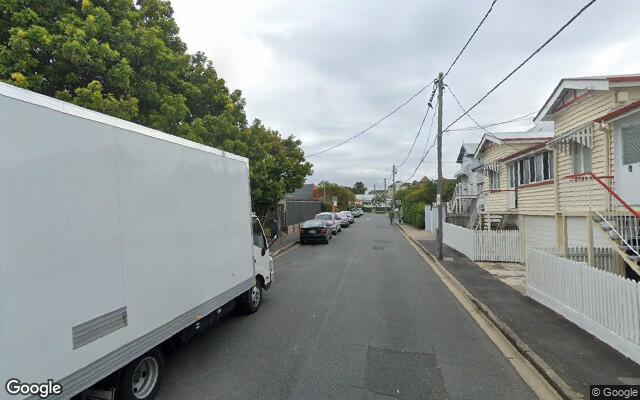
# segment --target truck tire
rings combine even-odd
[[[144,355],[138,358],[123,368],[120,375],[119,391],[119,399],[124,400],[152,400],[156,395],[160,385],[164,371],[164,355],[160,349],[156,347]]]
[[[259,308],[261,304],[262,296],[262,289],[259,283],[257,281],[254,286],[242,295],[241,303],[242,309],[245,313],[250,314],[255,313]]]

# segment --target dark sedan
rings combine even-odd
[[[328,244],[332,236],[331,228],[327,225],[327,221],[323,220],[315,219],[304,222],[300,230],[300,244],[304,244],[310,242],[320,242]]]

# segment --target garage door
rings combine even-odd
[[[527,247],[555,247],[556,243],[556,237],[555,218],[553,217],[539,216],[525,216],[525,243]]]
[[[569,217],[567,220],[568,244],[569,247],[587,247],[587,221],[586,217]],[[610,243],[603,231],[599,228],[597,224],[594,224],[594,247],[611,247]]]

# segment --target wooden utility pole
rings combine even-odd
[[[437,190],[437,197],[436,201],[438,212],[437,246],[437,256],[439,260],[443,260],[443,189],[442,162],[442,118],[443,96],[443,73],[440,71],[438,78],[438,124],[437,147],[437,171],[438,175]]]
[[[394,164],[392,168],[393,185],[392,204],[392,209],[395,213],[396,203],[395,197],[396,195],[396,179],[395,179],[397,171],[395,164]]]
[[[386,201],[387,193],[387,187],[386,178],[384,178],[384,191],[383,198],[384,206],[386,209],[387,205]]]

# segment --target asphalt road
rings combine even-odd
[[[231,316],[214,328],[194,340],[167,359],[167,374],[158,396],[159,400],[191,399],[532,399],[536,397],[511,365],[395,227],[391,227],[385,217],[367,214],[332,240],[329,245],[307,245],[295,248],[276,260],[276,281],[265,297],[260,312],[249,316]]]

